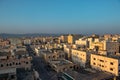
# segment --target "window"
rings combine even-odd
[[[13,61],[13,66],[15,64]]]
[[[96,60],[96,58],[93,59]]]
[[[96,63],[92,63],[95,65],[96,65]]]
[[[1,64],[1,67],[3,67],[3,64]]]
[[[12,66],[11,62],[9,65]]]
[[[18,65],[18,63],[15,64]]]
[[[20,65],[21,65],[20,61],[19,64]]]
[[[104,60],[100,60],[100,62],[104,62]]]
[[[13,75],[11,75],[11,79],[15,79],[15,76]]]
[[[110,62],[111,65],[113,65],[113,62]]]
[[[50,59],[50,56],[47,57]]]
[[[98,65],[101,67],[101,64]]]
[[[55,58],[55,56],[52,57]]]
[[[73,68],[71,65],[70,68]]]
[[[25,63],[28,64],[28,62]]]
[[[110,68],[111,71],[113,71],[113,68]]]

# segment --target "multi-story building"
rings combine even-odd
[[[16,69],[21,69],[21,68],[26,70],[30,70],[31,68],[31,58],[30,57],[17,59],[17,58],[5,56],[0,56],[0,80],[17,80],[16,73]]]
[[[75,44],[78,45],[83,46],[87,48],[89,47],[89,41],[87,39],[81,38],[80,39],[75,41]]]
[[[67,35],[61,35],[59,38],[63,44],[63,42],[66,43],[67,43],[68,39],[67,40]]]
[[[97,70],[101,70],[104,71],[109,72],[115,75],[115,76],[119,76],[120,72],[120,57],[117,56],[113,58],[113,57],[104,56],[96,54],[91,54],[90,63],[91,67]]]
[[[73,49],[71,51],[71,57],[73,62],[78,64],[82,67],[85,67],[89,65],[90,55],[90,53],[92,52],[79,50]]]
[[[40,47],[36,48],[35,47],[35,52],[36,56],[39,56],[40,48]]]
[[[30,39],[26,39],[23,41],[24,45],[30,45],[31,44],[31,40]]]
[[[45,50],[41,50],[40,53],[40,57],[41,57],[47,62],[50,60],[65,59],[65,53],[62,51],[57,51]]]
[[[18,59],[14,58],[7,59],[7,57],[5,57],[1,59],[0,62],[0,69],[14,68],[18,68],[31,69],[31,57],[23,58]]]
[[[16,73],[16,68],[7,68],[3,69],[0,69],[0,80],[17,80]]]
[[[71,57],[71,46],[66,45],[62,46],[64,47],[64,51],[66,55],[66,59],[69,59],[70,61]]]
[[[73,36],[69,34],[68,37],[68,43],[71,44],[73,43]]]
[[[95,49],[96,51],[103,50],[104,50],[110,53],[119,53],[120,51],[119,43],[118,42],[110,41],[94,41],[90,40],[90,43],[89,48],[91,49]]]
[[[1,40],[0,43],[0,47],[3,47],[10,44],[10,41],[6,40]]]
[[[22,45],[22,40],[19,38],[10,38],[9,41],[10,39],[10,44],[13,45]]]
[[[109,73],[106,73],[106,72],[96,72],[95,70],[93,74],[92,72],[88,71],[87,72],[85,70],[84,71],[78,72],[73,70],[64,71],[64,72],[58,74],[58,78],[59,78],[59,80],[114,80],[114,76],[112,74]],[[93,70],[92,70],[93,71]],[[85,72],[86,72],[86,73]]]
[[[67,35],[63,35],[58,38],[62,41],[60,42],[69,43],[70,44],[75,43],[75,40],[78,40],[81,36],[82,38],[82,35],[76,34],[71,34]]]
[[[69,70],[73,70],[75,66],[72,62],[71,62],[67,60],[64,59],[60,60],[53,60],[48,62],[49,64],[52,68],[53,69],[57,72],[61,72]]]
[[[110,34],[105,34],[104,37],[105,40],[110,40],[112,37],[112,35]]]
[[[105,44],[105,49],[107,52],[116,53],[120,53],[120,49],[119,44],[118,42],[111,42],[107,41],[109,42],[106,41]]]

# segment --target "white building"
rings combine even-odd
[[[75,41],[76,46],[77,45],[80,45],[88,47],[89,45],[89,41],[86,39],[84,39],[80,38],[80,39]]]
[[[30,39],[26,39],[23,41],[25,45],[30,45],[31,44],[31,40]]]
[[[77,50],[76,49],[72,49],[71,52],[71,57],[73,62],[78,64],[83,67],[87,67],[85,66],[89,65],[90,53],[91,52]]]

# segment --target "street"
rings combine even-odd
[[[57,73],[51,69],[45,64],[41,58],[34,55],[35,54],[34,51],[29,47],[31,46],[27,46],[27,50],[28,50],[30,57],[31,55],[33,59],[32,62],[33,63],[32,68],[36,70],[39,74],[40,78],[43,80],[57,80]]]

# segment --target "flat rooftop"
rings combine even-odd
[[[73,63],[67,60],[64,59],[60,60],[53,60],[48,62],[57,66],[68,65],[69,64],[73,64]]]
[[[110,55],[105,55],[97,54],[93,54],[96,55],[102,56],[106,57],[116,59],[120,60],[120,55],[114,55],[116,54]],[[119,54],[120,54],[120,53],[119,52]]]
[[[77,50],[82,52],[86,52],[87,54],[96,53],[95,51],[87,49],[74,49],[72,50]]]
[[[47,51],[40,51],[44,54],[53,54],[53,52],[51,51],[45,50]]]
[[[115,58],[115,59],[119,59],[120,60],[120,53],[118,53],[119,55],[113,55],[115,54],[109,55],[108,56],[108,57]]]
[[[10,56],[12,54],[9,52],[0,52],[0,56]]]
[[[16,68],[7,68],[3,69],[4,68],[0,69],[0,75],[3,74],[12,73],[16,73]]]
[[[112,74],[104,72],[97,72],[93,73],[89,72],[85,74],[86,73],[83,73],[75,71],[68,71],[64,72],[64,73],[70,76],[76,80],[99,80],[113,78],[114,76]]]

